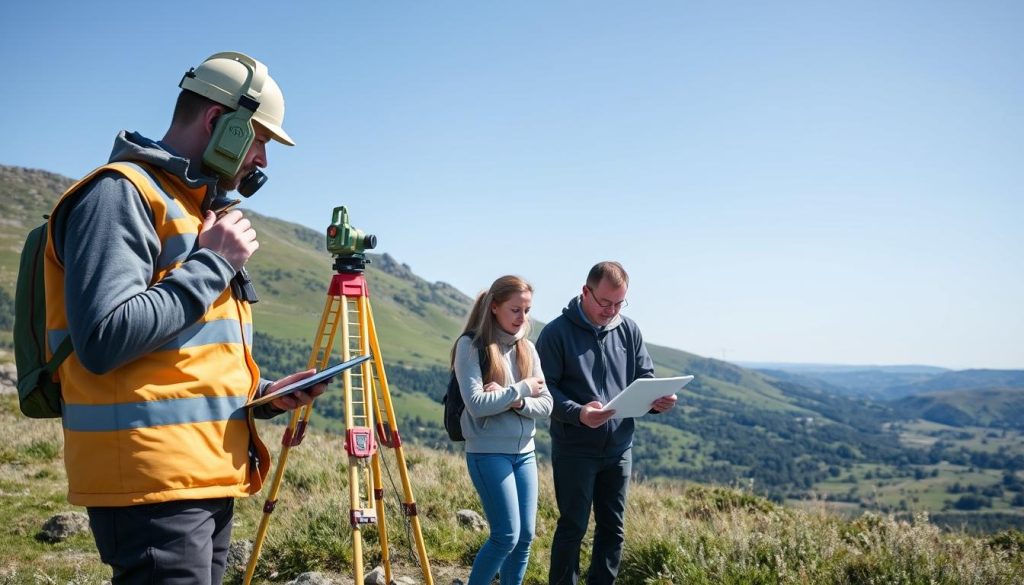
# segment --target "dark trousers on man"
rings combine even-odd
[[[199,500],[185,500],[121,507],[88,507],[90,525],[102,561],[113,568],[112,585],[124,585],[158,583],[165,585],[217,585],[222,582],[231,535],[234,501],[231,497]]]
[[[632,464],[631,448],[620,455],[605,457],[583,457],[564,454],[555,445],[552,456],[553,477],[559,516],[552,543],[549,585],[578,584],[580,574],[579,565],[581,544],[586,533],[592,506],[594,511],[595,527],[591,562],[586,581],[588,585],[614,584],[619,568],[624,540],[624,514]]]

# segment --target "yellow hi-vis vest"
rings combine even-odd
[[[256,434],[250,409],[243,406],[257,391],[260,372],[251,355],[252,319],[250,304],[234,298],[229,286],[198,321],[157,349],[107,373],[97,376],[83,367],[74,352],[61,364],[58,374],[62,389],[65,462],[69,486],[68,502],[83,506],[122,506],[176,500],[247,496],[259,491],[270,465],[269,453]],[[182,263],[192,250],[202,223],[201,205],[207,188],[190,188],[173,175],[138,164],[119,162],[101,166],[67,190],[58,205],[101,172],[115,171],[132,183],[150,209],[161,248],[151,287]],[[55,212],[51,216],[45,255],[45,283],[47,298],[47,358],[69,331],[65,305],[64,268],[55,255],[53,236]]]

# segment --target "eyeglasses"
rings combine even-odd
[[[625,299],[616,303],[612,303],[611,301],[601,300],[595,295],[593,288],[587,286],[586,288],[590,291],[591,295],[590,295],[594,302],[600,307],[604,309],[615,308],[613,309],[619,310],[628,306],[629,302]]]

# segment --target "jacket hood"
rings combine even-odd
[[[612,330],[618,327],[623,321],[620,314],[616,314],[610,322],[604,326],[596,326],[592,324],[585,318],[581,304],[581,296],[577,296],[570,300],[566,307],[562,309],[562,314],[572,323],[577,326],[586,330],[598,333]]]
[[[190,188],[208,187],[206,199],[203,203],[203,209],[209,208],[214,199],[223,199],[227,195],[217,185],[218,179],[204,174],[201,169],[201,165],[192,165],[190,160],[173,153],[165,146],[136,132],[121,131],[116,138],[108,162],[141,162],[161,169],[179,178]]]

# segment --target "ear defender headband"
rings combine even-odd
[[[237,98],[237,108],[220,116],[217,120],[210,139],[202,158],[204,164],[223,178],[232,178],[238,173],[255,137],[252,118],[259,107],[262,89],[267,76],[267,69],[265,65],[243,54],[230,52],[213,54],[207,61],[218,59],[229,59],[245,66],[247,70],[247,76]],[[196,78],[203,74],[197,74],[196,68],[191,68],[184,76],[179,86],[189,90],[197,81],[211,85],[208,81]],[[214,99],[219,103],[229,107],[233,105]],[[234,100],[234,95],[230,95],[230,99]]]

